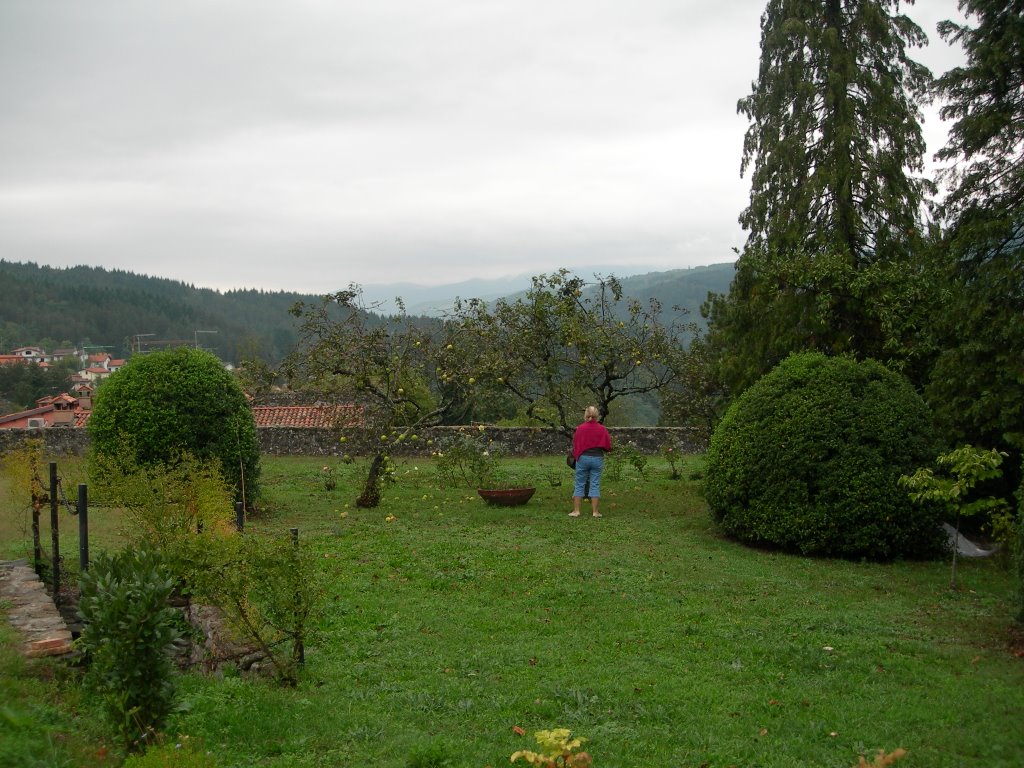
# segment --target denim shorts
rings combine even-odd
[[[574,496],[579,497],[600,498],[600,483],[604,465],[604,456],[582,454],[577,461],[575,472]],[[585,485],[589,479],[589,493],[585,493]]]

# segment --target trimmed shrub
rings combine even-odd
[[[943,552],[944,540],[938,508],[913,505],[905,491],[898,486],[898,478],[931,461],[937,451],[928,408],[906,379],[877,362],[811,353],[793,354],[734,401],[713,434],[708,453],[704,491],[713,516],[724,533],[743,542],[810,554],[883,560],[898,557],[931,557]]]
[[[259,448],[252,411],[238,383],[213,354],[202,350],[179,348],[134,357],[100,386],[88,424],[93,450],[98,457],[110,457],[126,465],[176,464],[185,452],[203,462],[216,459],[225,478],[235,490],[235,500],[244,500],[249,504],[258,497],[259,469]]]

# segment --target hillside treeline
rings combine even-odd
[[[185,342],[213,350],[223,361],[237,364],[244,358],[257,357],[275,365],[293,349],[297,340],[296,320],[288,312],[298,301],[315,304],[321,297],[291,292],[248,289],[222,292],[168,279],[88,266],[62,268],[0,260],[0,285],[4,286],[5,299],[0,306],[0,354],[22,345],[39,345],[45,348],[93,346],[116,357],[125,357],[140,345],[149,350],[171,345],[159,342]],[[621,279],[625,292],[643,302],[655,299],[667,308],[678,305],[687,309],[692,319],[700,320],[700,306],[710,293],[725,293],[734,272],[731,262],[709,266],[645,274]]]
[[[257,355],[271,361],[280,359],[289,352],[296,340],[294,321],[287,311],[299,300],[315,300],[315,297],[281,291],[237,290],[222,292],[171,280],[94,267],[53,268],[32,263],[17,263],[0,260],[0,281],[6,298],[0,305],[0,352],[24,345],[61,346],[96,346],[116,357],[128,356],[136,339],[147,349],[159,348],[172,341],[194,343],[213,350],[222,360],[237,363],[242,356]]]

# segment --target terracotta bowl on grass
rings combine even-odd
[[[516,506],[526,504],[533,495],[535,491],[535,487],[521,487],[523,488],[499,489],[478,489],[478,494],[489,504],[499,506]]]

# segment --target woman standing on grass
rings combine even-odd
[[[609,431],[600,422],[598,409],[594,406],[588,406],[584,413],[584,420],[575,431],[573,439],[573,456],[575,460],[575,481],[572,517],[580,517],[580,509],[585,487],[589,484],[589,495],[591,502],[593,518],[603,517],[599,511],[600,483],[604,465],[604,454],[612,449]]]

